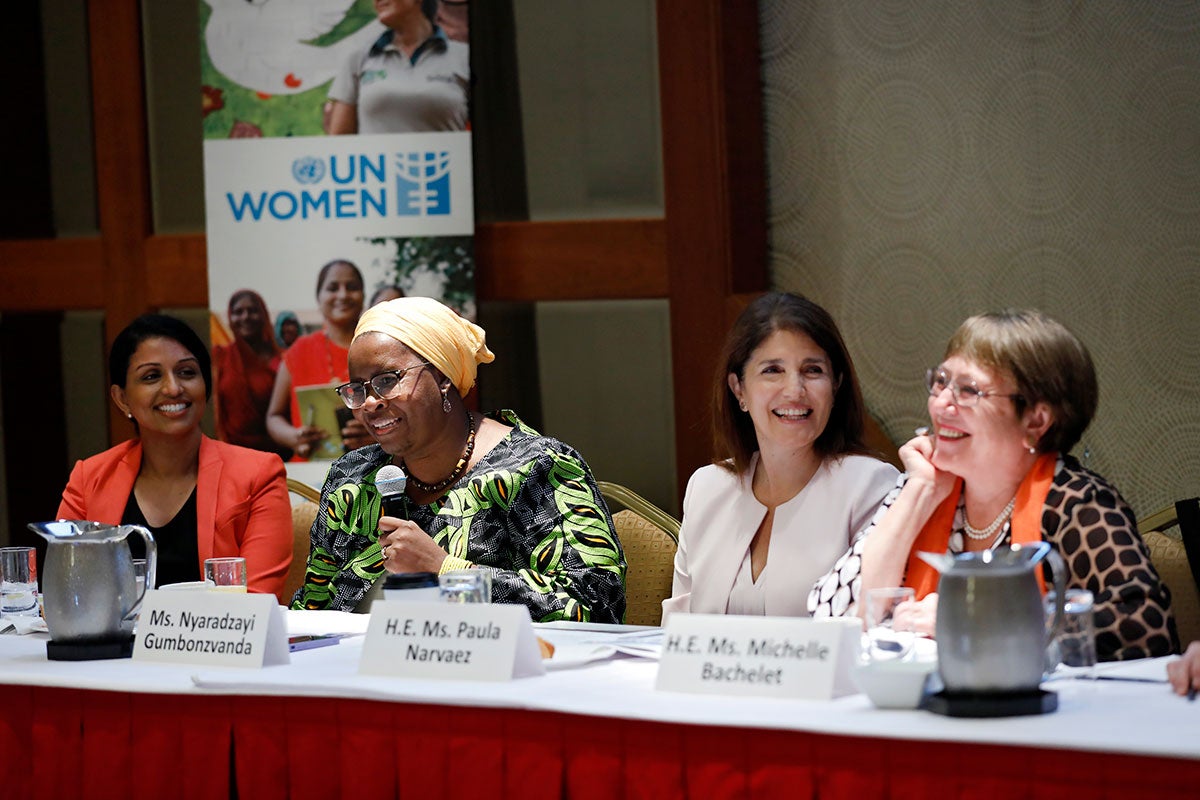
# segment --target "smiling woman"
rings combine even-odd
[[[714,463],[697,471],[688,483],[676,560],[672,597],[663,602],[664,613],[681,612],[806,616],[806,588],[831,566],[876,508],[895,480],[896,469],[868,455],[862,440],[865,413],[853,366],[835,323],[824,309],[801,296],[771,292],[750,303],[726,338],[720,372],[714,380],[714,440],[719,444]]]
[[[377,19],[387,30],[365,51],[351,52],[330,86],[328,132],[332,134],[354,134],[459,131],[467,129],[470,81],[469,47],[464,41],[452,41],[437,24],[438,0],[374,0]]]
[[[370,443],[366,430],[352,419],[338,431],[326,430],[304,418],[296,392],[298,388],[311,387],[323,388],[347,378],[348,348],[364,302],[364,284],[362,274],[353,263],[339,258],[324,265],[318,275],[316,296],[323,321],[322,329],[298,338],[285,352],[277,373],[268,408],[267,431],[277,444],[294,452],[292,461],[306,461],[312,456],[314,449],[335,433],[339,434],[342,447],[348,450]]]
[[[293,608],[352,610],[362,603],[373,583],[389,573],[444,572],[453,569],[477,569],[491,572],[493,602],[524,604],[535,621],[567,620],[621,623],[623,618],[625,561],[607,509],[587,464],[574,448],[533,431],[508,410],[486,416],[468,410],[462,399],[475,383],[477,366],[493,360],[482,329],[433,299],[410,297],[385,302],[368,310],[358,324],[349,355],[349,381],[337,388],[342,400],[377,443],[346,454],[332,465],[320,498],[322,510],[313,525],[306,580],[294,599]],[[384,512],[376,475],[388,464],[408,473],[400,512]]]
[[[268,310],[262,297],[252,290],[244,289],[233,293],[228,304],[228,317],[234,340],[227,345],[213,347],[214,376],[217,406],[215,415],[217,438],[233,444],[277,453],[286,458],[292,453],[272,440],[266,429],[267,411],[281,357],[281,351],[275,341]]]
[[[1168,590],[1156,573],[1129,506],[1112,485],[1068,455],[1093,418],[1099,395],[1092,359],[1083,343],[1058,322],[1035,310],[1005,310],[966,319],[950,340],[941,363],[926,373],[927,407],[931,424],[899,450],[906,472],[886,500],[882,511],[832,570],[811,590],[810,605],[821,615],[851,613],[861,593],[875,587],[910,586],[917,598],[896,608],[897,619],[908,615],[919,632],[935,634],[938,576],[917,552],[960,554],[1044,541],[1055,547],[1067,568],[1067,588],[1089,590],[1095,598],[1096,653],[1100,660],[1120,660],[1164,655],[1179,650]]]
[[[158,546],[158,584],[200,580],[205,558],[240,555],[246,559],[250,591],[280,594],[291,559],[291,512],[282,460],[277,456],[208,439],[199,429],[213,382],[208,352],[196,333],[180,320],[160,315],[144,315],[118,333],[109,356],[110,397],[134,425],[138,437],[76,464],[62,498],[56,517],[116,524],[139,524],[150,528]],[[131,550],[141,542],[130,539]]]

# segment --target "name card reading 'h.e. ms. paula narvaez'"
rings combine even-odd
[[[522,605],[426,603],[375,601],[372,608],[359,668],[360,673],[400,677],[459,680],[501,681],[545,673],[527,607]]]
[[[289,662],[286,625],[275,595],[238,593],[206,590],[190,591],[147,591],[139,617],[133,659],[138,661],[253,668]]]
[[[813,620],[808,618],[760,617],[672,613],[664,630],[661,658],[656,683],[656,689],[706,694],[749,695],[813,699],[829,699],[854,692],[848,676],[860,643],[861,621],[854,619]]]

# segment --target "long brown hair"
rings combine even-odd
[[[853,364],[836,324],[824,308],[802,296],[783,292],[770,292],[756,299],[741,314],[726,337],[713,387],[713,437],[715,448],[714,462],[740,475],[748,470],[753,455],[758,449],[757,437],[751,417],[740,410],[737,399],[728,385],[728,375],[735,374],[743,381],[745,365],[756,348],[777,330],[789,330],[807,335],[825,352],[830,361],[835,387],[832,409],[826,426],[813,444],[815,452],[824,459],[849,454],[870,454],[864,442],[864,405]]]

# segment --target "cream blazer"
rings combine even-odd
[[[815,581],[827,573],[851,544],[856,533],[868,524],[887,493],[894,487],[898,474],[894,467],[874,458],[852,455],[826,461],[800,493],[776,508],[767,562],[765,598],[767,616],[807,616],[807,597]],[[759,460],[756,453],[744,480],[713,464],[700,469],[690,478],[683,503],[683,519],[675,561],[672,597],[663,601],[664,625],[670,612],[726,613],[729,596],[745,554],[768,509],[749,490]]]

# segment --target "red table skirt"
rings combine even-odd
[[[6,796],[26,798],[227,798],[236,792],[244,800],[364,798],[537,798],[772,798],[924,798],[1197,797],[1200,793],[1200,761],[1011,747],[918,742],[750,729],[656,723],[515,710],[290,697],[174,696],[0,685],[0,783]]]

